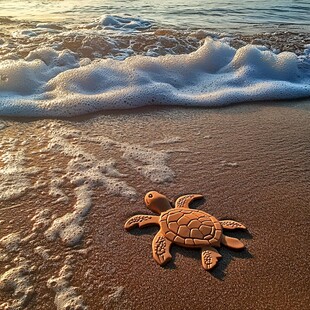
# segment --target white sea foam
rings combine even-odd
[[[221,162],[221,166],[224,167],[231,167],[235,168],[239,166],[240,165],[236,162],[227,162],[226,160],[222,160]]]
[[[50,224],[50,226],[45,232],[45,237],[52,242],[58,238],[67,246],[76,246],[81,240],[84,233],[83,223],[92,206],[92,200],[93,190],[99,186],[105,187],[108,192],[130,198],[135,197],[136,191],[125,182],[121,180],[125,175],[119,172],[115,167],[115,163],[110,160],[102,160],[84,149],[81,145],[76,143],[83,136],[82,132],[61,127],[56,123],[51,125],[50,137],[48,150],[54,152],[60,152],[68,156],[72,157],[67,166],[62,177],[56,177],[52,179],[49,194],[63,201],[68,201],[68,198],[63,191],[59,187],[62,183],[64,179],[68,179],[75,187],[74,191],[76,200],[72,211],[54,219]]]
[[[71,286],[71,279],[73,276],[73,269],[71,265],[71,256],[67,255],[64,266],[61,269],[57,277],[52,277],[48,280],[47,285],[50,288],[56,293],[55,297],[54,302],[58,310],[69,309],[78,309],[83,310],[88,308],[84,303],[82,295],[79,295],[76,287]]]
[[[168,167],[166,163],[169,157],[168,153],[164,151],[158,151],[150,149],[145,147],[133,145],[126,144],[122,147],[123,149],[123,158],[127,160],[137,171],[145,177],[156,183],[171,182],[174,177],[174,172]]]
[[[0,201],[3,201],[11,199],[17,199],[23,195],[34,186],[31,181],[30,177],[36,174],[41,170],[35,167],[25,167],[26,158],[23,150],[21,149],[17,151],[11,151],[16,147],[15,144],[16,141],[13,141],[10,151],[7,147],[7,152],[4,153],[0,158],[4,163],[4,167],[0,170]]]
[[[41,246],[36,246],[38,247],[34,248],[34,253],[35,253],[41,256],[43,260],[48,260],[50,257],[50,249],[45,248],[47,247]]]
[[[0,277],[0,290],[3,292],[9,292],[11,297],[8,302],[0,304],[0,309],[24,309],[27,305],[33,296],[34,292],[34,288],[31,279],[31,275],[35,268],[29,264],[30,263],[23,259],[19,261],[17,266],[10,269],[3,273]]]
[[[148,28],[151,27],[151,22],[140,18],[129,16],[107,15],[103,15],[99,20],[99,25],[100,25],[106,29],[113,30],[132,31],[139,30],[143,30]]]
[[[164,144],[162,145],[168,144],[166,145],[172,144],[181,143],[185,141],[180,137],[167,137],[162,140],[158,141],[154,141],[150,143],[151,146],[158,145]]]
[[[7,125],[4,121],[0,121],[0,131],[6,128],[7,126],[8,128],[8,123]]]
[[[67,213],[63,216],[55,219],[49,228],[45,233],[46,238],[51,241],[56,240],[57,237],[61,238],[64,244],[68,246],[73,246],[79,243],[83,236],[84,230],[81,224],[88,213],[91,207],[92,203],[92,192],[88,185],[83,185],[76,188],[75,191],[77,199],[73,212]]]
[[[101,152],[103,154],[114,149],[122,154],[122,159],[126,162],[135,170],[146,178],[157,183],[171,182],[174,177],[174,173],[167,163],[173,150],[156,150],[146,146],[131,144],[114,140],[104,136],[98,135],[93,136],[87,132],[82,131],[62,125],[62,122],[51,122],[48,130],[49,136],[49,142],[46,151],[56,153],[61,153],[71,158],[63,172],[56,169],[57,175],[51,178],[49,194],[56,198],[55,203],[64,202],[69,202],[68,197],[61,188],[65,180],[68,180],[75,188],[74,192],[76,199],[72,210],[61,216],[54,215],[52,220],[50,212],[43,210],[39,212],[32,219],[34,222],[33,229],[34,233],[45,229],[44,236],[51,241],[55,241],[59,239],[67,246],[71,247],[80,243],[84,233],[83,223],[92,206],[92,200],[93,192],[98,188],[104,188],[106,192],[133,200],[136,195],[136,191],[133,187],[129,185],[126,179],[127,175],[118,170],[118,163],[112,159],[104,159],[91,152],[91,148],[85,149],[84,142],[91,143],[102,149]],[[159,141],[159,144],[167,144],[180,142],[180,138],[176,138],[170,137],[163,141]],[[53,172],[55,169],[49,169]]]
[[[18,251],[21,240],[21,237],[19,233],[17,232],[13,233],[12,233],[5,236],[0,239],[0,247],[2,247],[8,252],[14,252]]]
[[[64,183],[64,178],[56,176],[55,176],[51,179],[50,184],[49,195],[50,195],[56,198],[55,202],[53,203],[57,203],[62,202],[67,203],[69,199],[67,195],[64,192],[61,187]]]
[[[69,128],[64,129],[59,126],[55,125],[51,132],[50,131],[51,138],[49,142],[48,149],[56,152],[60,152],[72,157],[68,164],[65,175],[70,181],[70,182],[76,186],[88,185],[90,189],[99,186],[105,187],[108,192],[125,197],[132,198],[136,195],[135,189],[127,184],[126,182],[119,179],[127,176],[119,172],[115,167],[115,162],[112,160],[108,160],[97,158],[96,156],[85,150],[78,144],[72,143],[72,141],[77,142],[81,137],[83,141],[83,135],[81,131],[76,131],[68,129]],[[117,142],[109,139],[111,143],[117,144]]]
[[[103,297],[103,301],[104,303],[105,309],[122,309],[126,308],[126,299],[124,299],[124,288],[123,286],[119,286],[114,288],[114,292],[110,294],[107,296]]]
[[[14,61],[8,60],[0,63],[0,75],[8,77],[0,83],[0,115],[35,116],[67,116],[83,114],[108,109],[130,108],[155,104],[170,105],[199,106],[221,106],[241,102],[297,98],[310,96],[310,73],[308,68],[299,68],[296,54],[285,52],[277,55],[269,51],[262,51],[254,46],[248,45],[237,50],[219,41],[207,39],[202,47],[195,52],[187,55],[169,55],[155,58],[144,56],[132,56],[123,61],[104,59],[95,61],[88,65],[81,67],[72,53],[66,52],[56,52],[51,49],[45,49],[38,52],[32,52],[26,60]]]
[[[38,209],[36,213],[31,219],[31,220],[33,223],[32,232],[37,233],[44,230],[48,227],[52,220],[52,218],[51,211],[48,209]]]
[[[170,157],[169,154],[175,152],[179,152],[179,150],[172,149],[170,150],[158,150],[151,148],[155,145],[168,144],[172,144],[182,142],[182,140],[178,137],[172,137],[159,141],[153,141],[147,146],[115,141],[103,136],[97,137],[88,137],[81,139],[84,140],[100,143],[101,147],[105,150],[111,149],[112,147],[121,149],[122,154],[122,158],[126,160],[136,171],[153,182],[160,183],[171,182],[173,179],[175,174],[173,170],[169,167],[167,163]]]

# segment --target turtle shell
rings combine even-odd
[[[167,239],[179,245],[189,247],[216,246],[220,246],[220,241],[222,234],[222,226],[216,218],[209,214],[200,210],[196,210],[185,208],[175,208],[162,213],[160,220],[161,231]]]

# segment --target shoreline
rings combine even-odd
[[[183,110],[195,110],[210,111],[214,110],[225,111],[225,109],[235,108],[238,109],[243,107],[248,110],[250,106],[265,107],[285,107],[292,108],[302,106],[306,109],[310,99],[306,97],[301,97],[303,98],[271,100],[233,103],[222,106],[210,106],[206,107],[202,106],[194,106],[170,105],[156,105],[156,104],[137,107],[129,108],[121,108],[109,109],[72,116],[57,116],[53,117],[35,116],[31,117],[25,116],[18,116],[14,117],[12,116],[0,115],[0,120],[10,122],[29,123],[43,120],[56,121],[81,122],[102,117],[134,115],[147,113],[168,111]]]

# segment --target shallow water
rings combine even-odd
[[[286,0],[237,1],[231,0],[198,0],[194,1],[182,0],[170,0],[166,1],[158,0],[127,0],[123,1],[107,0],[82,1],[69,0],[61,1],[57,0],[51,1],[39,1],[33,0],[29,1],[12,1],[0,0],[1,16],[24,20],[47,21],[57,21],[65,23],[86,23],[90,20],[104,14],[128,14],[136,16],[140,16],[162,26],[200,28],[210,29],[218,31],[240,31],[241,26],[243,31],[247,30],[252,32],[257,31],[257,26],[263,29],[272,29],[284,25],[288,27],[294,26],[305,31],[309,30],[310,23],[309,18],[310,3],[305,0],[298,1]]]

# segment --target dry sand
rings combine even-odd
[[[307,309],[309,305],[309,263],[310,139],[310,100],[293,102],[242,105],[218,109],[153,108],[101,115],[72,120],[2,120],[0,126],[0,164],[2,181],[0,207],[0,309],[14,305],[23,309],[66,309],[85,309],[172,309]],[[246,250],[238,252],[222,247],[218,250],[223,257],[211,273],[202,269],[199,251],[173,246],[172,251],[173,260],[162,269],[152,258],[151,244],[158,227],[136,229],[129,233],[123,229],[124,222],[133,214],[150,214],[143,204],[144,192],[155,189],[174,199],[185,193],[202,193],[207,200],[194,206],[221,219],[234,219],[248,226],[248,232],[232,232],[228,235],[239,237],[246,245]],[[54,220],[68,214],[58,229],[53,226]],[[52,226],[57,230],[53,239],[48,233]],[[58,237],[67,226],[69,236]],[[72,242],[72,234],[78,239]]]

